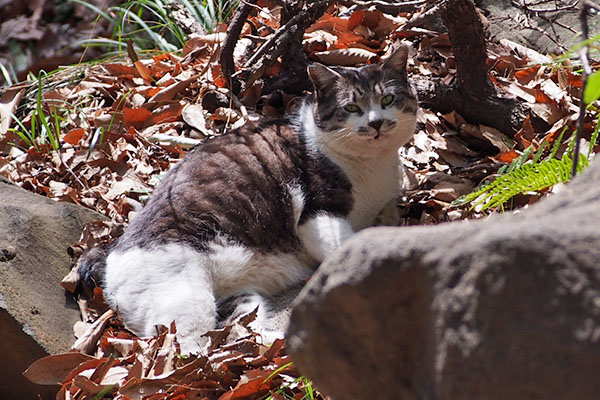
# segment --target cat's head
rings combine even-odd
[[[320,144],[335,151],[355,156],[363,156],[375,155],[381,151],[394,150],[407,143],[413,136],[416,119],[417,101],[408,84],[406,67],[409,50],[405,47],[400,47],[381,63],[357,68],[339,67],[329,67],[315,63],[307,68],[314,87],[312,110],[319,137],[316,138]]]

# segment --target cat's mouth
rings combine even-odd
[[[377,142],[381,142],[387,139],[390,135],[385,133],[377,132],[373,134],[362,133],[364,134],[359,134],[359,136],[364,137],[366,138],[369,143]]]

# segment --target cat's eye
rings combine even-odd
[[[381,105],[383,106],[387,106],[387,105],[391,104],[394,99],[394,96],[390,94],[385,96],[384,96],[381,101]]]
[[[344,110],[351,113],[356,113],[360,112],[360,109],[357,105],[353,104],[349,104],[345,106],[344,105]]]

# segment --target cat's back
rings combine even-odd
[[[306,162],[307,155],[300,138],[294,127],[286,119],[255,123],[249,123],[240,129],[208,140],[195,148],[168,173],[154,191],[150,200],[142,210],[133,220],[117,245],[121,249],[131,247],[150,247],[155,244],[169,242],[184,242],[199,250],[204,250],[209,242],[219,236],[235,238],[244,244],[264,251],[279,250],[290,250],[298,245],[294,234],[294,218],[288,187],[289,183],[297,181]]]
[[[271,180],[282,181],[288,178],[293,171],[297,167],[304,152],[300,137],[295,128],[287,119],[280,119],[257,122],[250,122],[238,129],[231,132],[208,140],[195,148],[178,166],[179,171],[174,171],[176,179],[191,178],[202,184],[223,178],[237,184],[243,181],[245,185],[251,184],[250,180],[260,184]]]

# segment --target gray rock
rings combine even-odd
[[[522,7],[517,7],[513,3],[521,3],[508,0],[475,0],[476,5],[483,10],[490,24],[490,33],[493,40],[509,39],[525,46],[536,50],[544,54],[558,54],[563,52],[558,43],[569,48],[581,41],[581,37],[575,33],[581,32],[581,28],[578,14],[579,6],[565,7],[567,3],[575,3],[571,1],[546,2],[541,5],[539,1],[529,0],[524,1],[533,10],[559,8],[563,11],[556,12],[534,13],[526,13]],[[590,37],[600,31],[594,22],[593,17],[589,17]]]
[[[60,284],[61,279],[68,273],[71,261],[65,249],[77,241],[85,223],[103,218],[100,214],[73,204],[55,202],[49,199],[26,191],[14,185],[0,182],[0,338],[0,351],[3,365],[0,369],[0,386],[2,390],[1,399],[34,399],[38,393],[49,399],[56,389],[31,384],[21,373],[34,361],[46,355],[67,351],[74,342],[72,330],[73,324],[80,318],[77,306],[65,293]]]
[[[600,264],[600,163],[596,162],[559,193],[518,214],[498,216],[482,221],[468,221],[428,227],[396,228],[374,228],[361,232],[326,260],[301,293],[293,310],[287,337],[289,350],[299,370],[314,381],[315,385],[335,400],[436,399],[596,399],[600,390]]]

